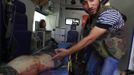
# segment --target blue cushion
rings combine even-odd
[[[16,13],[15,16],[15,20],[14,24],[27,24],[27,15],[26,14]]]
[[[69,48],[71,45],[68,43],[64,42],[60,42],[59,44],[58,42],[58,48]]]
[[[66,68],[60,68],[58,69],[45,71],[40,73],[39,75],[68,75],[68,69]]]
[[[16,8],[16,12],[23,13],[23,15],[26,11],[26,7],[25,4],[17,0],[14,2]]]
[[[58,43],[58,48],[66,48],[66,49],[70,47],[71,45],[70,44],[65,42],[60,42],[62,43]],[[67,65],[68,63],[68,56],[66,56],[63,60],[63,65]]]

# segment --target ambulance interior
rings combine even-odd
[[[52,56],[55,51],[55,49],[62,48],[69,48],[83,38],[83,27],[88,16],[88,15],[84,10],[81,5],[80,0],[0,0],[0,66],[3,66],[14,60],[16,58],[25,55],[32,56],[44,53],[50,55],[51,62],[54,64],[50,64],[52,68],[48,70],[43,70],[37,74],[33,74],[34,75],[89,75],[87,71],[86,72],[88,60],[87,56],[88,57],[90,57],[90,55],[83,54],[86,52],[90,54],[91,54],[90,51],[81,51],[74,54],[73,53],[73,57],[67,56],[61,60],[53,60],[52,61]],[[107,3],[107,5],[113,6],[121,10],[127,16],[127,20],[126,22],[128,31],[126,33],[127,41],[128,41],[126,54],[124,55],[119,63],[118,67],[119,69],[119,73],[124,72],[124,71],[131,72],[131,75],[134,75],[134,23],[133,19],[134,12],[133,8],[134,2],[133,0],[127,1],[129,0],[101,0]],[[11,74],[1,68],[0,69],[0,75],[18,75],[16,74]],[[41,19],[45,20],[46,26],[45,28],[41,28],[39,27],[39,23]],[[95,75],[100,75],[98,74],[100,71],[102,66],[98,64],[98,68]],[[18,61],[23,61],[21,62],[17,63],[19,64],[27,62],[20,59],[16,61],[15,60],[15,64]],[[18,74],[21,75],[31,75],[32,73],[31,74]],[[23,60],[29,59],[27,57]],[[102,65],[102,62],[98,63]],[[114,75],[119,75],[115,73]],[[126,74],[121,74],[124,75],[128,75]],[[32,58],[31,56],[30,59]]]

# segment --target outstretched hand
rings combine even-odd
[[[57,49],[55,50],[55,54],[52,59],[54,60],[58,60],[62,59],[69,54],[69,51],[67,49],[61,48],[62,49]]]

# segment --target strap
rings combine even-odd
[[[9,51],[13,51],[11,49],[13,48],[10,48],[14,46],[12,45],[13,43],[14,41],[15,43],[15,39],[13,34],[13,30],[14,26],[13,27],[14,23],[13,25],[15,19],[14,18],[16,12],[15,9],[16,7],[14,5],[14,0],[8,0],[7,7],[6,11],[7,9],[7,16],[8,14],[7,19],[8,23],[6,31],[6,33],[5,37],[7,41],[7,50]]]
[[[6,7],[7,13],[7,17],[8,23],[6,35],[6,38],[9,38],[11,35],[13,31],[13,23],[14,19],[13,21],[15,13],[14,11],[14,7],[15,8],[13,3],[12,0],[9,0],[9,2],[7,2],[7,9]]]

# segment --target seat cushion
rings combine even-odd
[[[14,24],[14,32],[19,31],[27,31],[27,25],[25,24]]]
[[[15,16],[14,20],[15,19],[14,25],[15,24],[27,24],[27,15],[26,14],[16,13]]]
[[[15,41],[16,45],[16,49],[11,53],[12,58],[25,54],[29,54],[31,51],[31,32],[25,31],[16,31],[18,32],[14,32]]]

